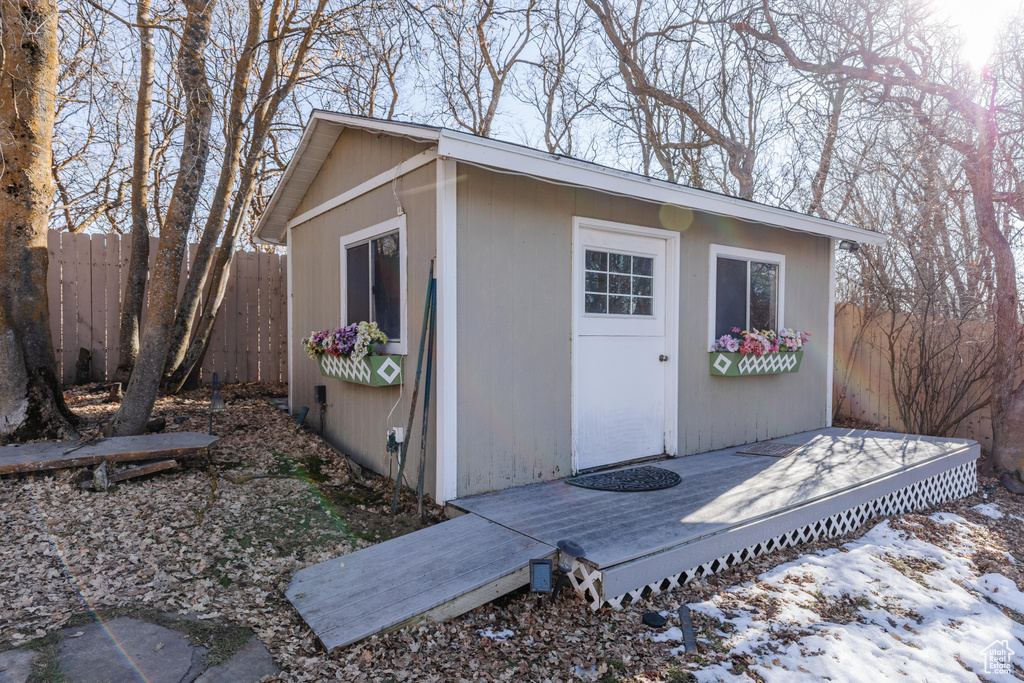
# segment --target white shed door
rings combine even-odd
[[[589,228],[580,225],[574,250],[574,278],[576,353],[574,361],[576,470],[583,470],[666,453],[666,373],[676,364],[668,362],[666,289],[667,241],[656,237]]]

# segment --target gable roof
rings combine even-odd
[[[437,156],[487,168],[494,171],[523,175],[554,183],[593,189],[611,194],[746,220],[781,228],[874,245],[882,245],[888,240],[884,234],[730,196],[677,184],[515,144],[427,125],[368,118],[319,110],[314,110],[298,145],[256,228],[257,241],[270,244],[283,244],[288,224],[328,155],[344,129],[349,128],[404,137],[435,145]]]

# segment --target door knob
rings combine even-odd
[[[667,355],[662,354],[660,355],[659,356],[659,361],[664,362],[668,361],[669,359]]]

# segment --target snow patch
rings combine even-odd
[[[995,520],[1002,519],[1004,515],[995,503],[984,503],[972,507],[971,510]]]
[[[499,642],[505,642],[509,637],[513,637],[515,634],[511,629],[503,629],[499,631],[495,631],[490,627],[486,629],[481,629],[477,631],[481,636]]]
[[[844,545],[841,552],[809,553],[760,575],[758,582],[745,584],[690,607],[693,612],[731,623],[733,629],[715,634],[732,653],[751,657],[751,671],[770,681],[831,679],[868,682],[917,680],[960,682],[972,676],[965,666],[977,671],[984,670],[984,650],[991,642],[1007,640],[1011,649],[1024,652],[1024,627],[1003,614],[999,607],[978,594],[1024,614],[1024,596],[1008,578],[995,573],[977,577],[969,560],[974,547],[967,536],[983,529],[950,512],[931,514],[930,519],[947,526],[945,548],[899,532],[884,520],[855,541]],[[730,661],[692,671],[699,681],[735,680]],[[677,627],[648,636],[656,642],[680,642],[682,634]],[[756,607],[767,598],[772,601],[772,617]]]
[[[683,635],[681,629],[678,627],[671,627],[664,631],[659,633],[648,633],[647,635],[655,642],[683,642]]]
[[[1014,582],[1001,574],[991,573],[980,577],[972,584],[976,589],[993,601],[1024,615],[1024,593],[1018,590]]]

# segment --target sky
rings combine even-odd
[[[965,37],[964,56],[972,68],[979,70],[984,67],[991,53],[996,36],[1009,17],[1024,4],[1021,0],[934,0],[934,4],[941,12],[946,14],[951,24],[960,28]]]

